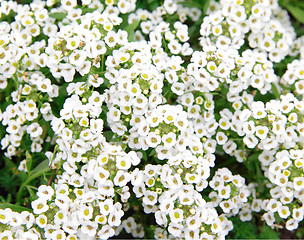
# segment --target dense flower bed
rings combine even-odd
[[[281,8],[276,0],[226,0],[203,2],[165,0],[162,4],[157,1],[115,0],[100,1],[96,0],[35,0],[29,4],[22,4],[12,1],[0,1],[0,102],[2,165],[11,175],[11,183],[6,186],[6,195],[1,197],[0,212],[0,239],[107,239],[125,232],[135,238],[224,239],[234,227],[232,219],[248,222],[260,218],[273,229],[283,227],[291,231],[298,228],[304,214],[304,81],[303,38],[297,37],[287,12]],[[283,73],[278,73],[277,64]]]

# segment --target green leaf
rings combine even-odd
[[[156,152],[155,148],[154,150],[153,148],[149,155],[149,157],[152,156],[154,156]]]
[[[108,142],[111,140],[114,134],[112,131],[107,131],[103,132],[103,134],[107,141]]]
[[[124,30],[127,31],[128,35],[128,40],[129,42],[134,41],[134,34],[135,30],[139,24],[141,22],[138,20],[134,21],[133,22],[133,23],[126,26]]]
[[[203,10],[203,14],[205,14],[210,4],[210,0],[205,0],[205,3],[202,10]]]
[[[26,166],[27,172],[30,172],[32,169],[32,157],[29,152],[30,151],[26,151]]]
[[[121,141],[121,137],[116,137],[114,138],[113,138],[109,141],[112,142],[117,142]]]
[[[58,12],[53,12],[55,13],[51,13],[48,15],[52,18],[54,18],[59,21],[63,20],[67,15],[66,13]]]
[[[17,196],[17,202],[20,203],[21,203],[22,193],[24,188],[33,180],[37,178],[46,172],[50,170],[49,165],[49,160],[47,159],[42,162],[34,169],[29,173],[28,177],[22,184],[19,189]]]
[[[177,3],[180,4],[184,6],[184,7],[193,8],[197,8],[202,9],[202,8],[205,4],[207,1],[203,1],[203,3],[200,3],[192,1],[183,1],[185,2],[181,2]]]
[[[13,169],[17,169],[17,167],[15,163],[10,159],[6,157],[3,157],[4,160],[7,167],[13,170]]]
[[[37,199],[37,194],[36,196],[37,189],[34,187],[30,186],[26,186],[27,189],[30,194],[31,198],[32,201],[36,199]]]
[[[255,153],[255,154],[250,155],[245,162],[246,167],[251,171],[249,172],[256,172],[254,171],[255,169],[255,165],[256,167],[255,162],[260,160],[258,160],[259,153]]]
[[[32,210],[18,205],[7,203],[1,203],[0,205],[0,209],[4,209],[9,208],[14,211],[17,212],[21,213],[23,211],[27,211],[32,212]]]
[[[34,169],[29,173],[29,177],[27,181],[31,181],[36,178],[38,177],[47,171],[50,170],[49,165],[49,160],[47,159],[42,162]]]
[[[28,177],[28,173],[24,171],[21,171],[21,180],[22,182],[26,181],[26,180]]]
[[[277,87],[273,82],[271,85],[271,88],[274,95],[277,99],[280,99],[280,94]]]
[[[284,5],[286,4],[282,5],[291,13],[293,17],[299,21],[299,22],[304,23],[304,10],[290,4],[288,4]]]
[[[259,239],[280,239],[279,234],[277,231],[275,231],[268,226],[267,225],[263,225],[260,229]]]
[[[141,151],[141,152],[143,155],[142,159],[145,161],[149,160],[148,159],[148,157],[146,151]]]

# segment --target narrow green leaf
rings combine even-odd
[[[103,133],[103,134],[107,141],[108,142],[112,139],[113,135],[114,135],[112,131],[106,131],[104,132]]]
[[[259,161],[258,158],[258,156],[261,154],[259,153],[255,153],[251,155],[248,157],[248,159],[250,162],[253,161]]]
[[[29,152],[30,151],[26,151],[26,166],[27,172],[30,172],[32,169],[32,157]]]
[[[180,4],[184,6],[184,7],[193,8],[197,8],[202,9],[202,6],[204,6],[206,1],[204,1],[201,3],[196,2],[192,1],[185,1],[177,3]]]
[[[246,167],[251,171],[249,172],[255,172],[255,162],[260,160],[258,160],[259,153],[255,153],[255,154],[250,155],[245,162]]]
[[[134,34],[135,30],[139,24],[140,22],[141,21],[137,20],[135,21],[131,24],[127,25],[125,29],[123,30],[127,31],[128,35],[128,40],[129,42],[134,41]]]
[[[66,13],[58,12],[53,12],[55,13],[51,13],[48,15],[52,18],[54,18],[59,21],[63,20],[67,15]]]
[[[7,167],[11,169],[17,169],[17,167],[15,163],[10,159],[6,157],[3,157],[4,160]]]
[[[18,205],[7,203],[1,203],[0,205],[0,209],[4,209],[9,208],[14,211],[17,212],[21,213],[23,211],[27,211],[32,212],[32,210]]]
[[[299,21],[299,22],[304,23],[304,10],[290,4],[287,4],[283,6],[291,13],[293,17]]]
[[[28,173],[24,171],[21,171],[21,182],[27,181],[26,180],[28,177]]]
[[[34,190],[38,190],[37,189],[31,186],[26,186],[27,189],[30,194],[31,198],[32,201],[36,199],[37,199],[36,191]]]
[[[119,142],[121,139],[121,137],[115,137],[117,138],[113,138],[109,141],[112,142]]]
[[[20,205],[21,201],[22,195],[23,190],[28,184],[29,183],[33,180],[37,178],[46,172],[50,170],[49,165],[49,160],[47,159],[42,162],[34,169],[30,172],[28,177],[22,184],[19,189],[17,196],[17,201]]]
[[[142,159],[145,161],[149,160],[148,159],[148,157],[146,151],[141,151],[141,152],[143,155]]]
[[[208,8],[210,4],[210,0],[205,0],[205,1],[202,11],[203,9],[203,14],[205,14],[206,13]]]
[[[153,148],[149,155],[149,157],[152,156],[154,156],[156,152],[155,148],[154,150]]]
[[[47,171],[50,170],[49,165],[49,160],[47,159],[42,162],[34,169],[29,173],[29,177],[27,181],[31,181],[36,178],[38,177]]]
[[[271,85],[272,92],[274,96],[278,99],[280,99],[280,94],[275,84],[273,82]]]

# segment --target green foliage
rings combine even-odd
[[[49,160],[44,160],[35,168],[31,171],[29,173],[26,177],[26,178],[22,183],[17,194],[17,203],[22,203],[22,201],[23,189],[28,186],[29,183],[30,185],[30,182],[39,177],[45,173],[50,170],[49,165]]]
[[[230,236],[228,239],[280,239],[279,234],[277,231],[273,230],[268,226],[264,223],[259,222],[259,224],[252,222],[243,222],[239,219],[237,218],[233,218],[232,220],[234,225],[234,229],[231,231]]]
[[[2,162],[0,172],[0,186],[1,194],[2,196],[7,198],[6,201],[9,202],[10,200],[9,198],[13,195],[15,195],[21,183],[21,181],[20,177],[17,173],[17,166],[10,160],[3,156],[1,156],[1,160],[0,161]]]
[[[134,32],[135,30],[138,26],[140,22],[140,21],[137,20],[135,21],[131,24],[130,23],[127,27],[126,25],[125,31],[129,32],[128,33],[128,41],[134,41]]]
[[[31,212],[31,209],[17,205],[8,203],[0,203],[0,209],[10,208],[11,209],[14,211],[21,213],[23,211],[27,211]]]
[[[66,13],[58,12],[53,12],[55,13],[50,13],[50,17],[54,18],[58,21],[62,21],[67,15]]]
[[[304,4],[302,1],[292,0],[280,0],[279,2],[281,6],[282,6],[287,9],[294,18],[298,21],[302,23],[304,23]]]

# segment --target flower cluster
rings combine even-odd
[[[287,12],[281,8],[276,0],[229,0],[211,1],[206,10],[207,4],[174,0],[151,2],[151,9],[142,9],[143,4],[134,0],[73,0],[47,1],[35,0],[28,4],[19,4],[13,1],[0,1],[0,122],[1,149],[12,174],[22,182],[16,197],[1,198],[0,218],[0,239],[106,239],[119,235],[130,234],[135,238],[153,237],[157,239],[224,239],[233,229],[233,220],[250,221],[257,215],[273,228],[283,225],[289,230],[297,229],[303,219],[304,187],[304,100],[303,37],[297,38]],[[286,68],[281,75],[278,70],[279,62]],[[289,64],[280,61],[287,56],[291,59]]]
[[[251,215],[251,211],[249,206],[248,199],[251,193],[249,189],[245,184],[245,179],[238,175],[234,175],[226,168],[218,169],[211,181],[209,183],[210,187],[215,190],[210,193],[209,196],[212,201],[210,204],[214,207],[220,206],[224,213],[239,214],[242,221],[246,221],[251,220],[252,216]],[[243,210],[239,212],[240,208]],[[248,209],[247,211],[244,209]]]
[[[263,1],[247,0],[235,1],[223,0],[218,3],[213,1],[212,7],[209,11],[210,15],[205,17],[200,29],[201,37],[200,42],[202,46],[209,45],[214,45],[218,48],[223,49],[240,49],[245,43],[245,34],[251,48],[259,49],[268,54],[269,59],[274,62],[279,62],[288,54],[292,47],[293,41],[296,36],[294,30],[291,25],[287,12],[282,9],[278,4],[277,1]]]

